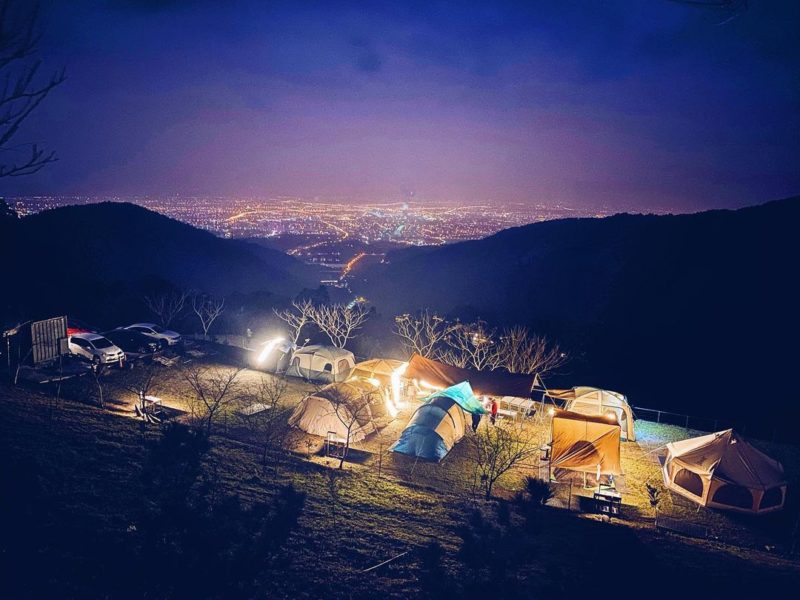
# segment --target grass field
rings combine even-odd
[[[267,582],[265,590],[274,597],[407,597],[419,591],[421,549],[432,539],[443,545],[445,572],[455,583],[469,580],[470,574],[459,560],[460,534],[472,509],[478,509],[513,535],[519,517],[501,518],[503,500],[486,501],[474,495],[468,443],[460,443],[441,465],[419,463],[389,453],[382,455],[379,478],[376,452],[395,439],[409,415],[405,414],[360,448],[368,458],[336,477],[335,492],[330,491],[333,462],[320,456],[277,455],[265,468],[256,448],[224,435],[224,427],[212,439],[212,447],[203,464],[203,474],[225,493],[237,496],[245,505],[271,499],[282,484],[292,483],[308,497],[300,522],[283,551],[280,575]],[[786,516],[771,521],[739,518],[665,499],[664,512],[707,525],[720,540],[696,540],[654,531],[643,483],[660,480],[657,452],[651,452],[667,441],[687,436],[685,430],[640,422],[640,442],[623,445],[625,519],[607,523],[590,516],[555,508],[543,510],[542,524],[525,556],[514,559],[515,576],[525,585],[526,597],[600,591],[648,597],[678,593],[691,597],[702,591],[738,593],[751,589],[776,592],[800,585],[800,565],[765,546],[781,546],[788,538]],[[141,429],[121,396],[106,410],[73,401],[55,401],[34,391],[0,386],[0,447],[8,462],[37,465],[47,501],[40,516],[45,526],[56,529],[68,526],[76,539],[105,533],[123,541],[140,518],[142,456],[162,434],[156,425]],[[125,595],[92,588],[92,569],[112,569],[113,552],[107,556],[108,564],[84,565],[79,544],[64,553],[59,566],[34,565],[39,577],[56,582],[64,597]],[[158,393],[181,409],[182,386],[178,375],[166,376]],[[536,465],[531,465],[503,479],[497,495],[508,498]],[[788,447],[766,448],[783,461],[794,482],[798,467],[796,450]],[[366,574],[361,571],[405,552],[404,557]],[[285,400],[294,403],[307,389],[298,384]]]

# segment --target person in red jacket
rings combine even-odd
[[[491,405],[491,415],[490,419],[493,426],[494,425],[496,424],[496,419],[498,411],[498,406],[497,401],[493,398]]]

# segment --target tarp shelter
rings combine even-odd
[[[469,382],[475,394],[500,397],[507,396],[529,398],[536,379],[536,375],[513,374],[499,371],[481,371],[456,367],[414,354],[409,361],[409,365],[403,376],[408,379],[416,380],[423,386],[427,385],[436,388],[446,388],[461,382]]]
[[[436,462],[441,461],[464,435],[467,426],[464,411],[453,398],[442,395],[438,395],[418,408],[414,413],[398,441],[390,447],[391,451]]]
[[[475,396],[468,382],[463,382],[458,384],[437,392],[425,398],[423,402],[429,402],[438,397],[445,397],[453,400],[465,411],[472,414],[488,414],[488,412],[484,407],[480,400]]]
[[[664,483],[667,488],[703,506],[749,513],[763,513],[781,509],[785,502],[786,482],[782,465],[752,446],[731,429],[724,431],[667,444],[667,454],[663,468]]]
[[[551,469],[563,469],[596,474],[604,475],[621,475],[620,450],[620,427],[616,420],[603,416],[586,415],[557,409],[552,420]]]
[[[349,426],[350,442],[357,442],[376,431],[374,420],[386,416],[385,406],[378,389],[367,382],[355,380],[343,383],[332,383],[308,396],[298,404],[289,419],[289,424],[311,434],[324,437],[331,433],[339,438],[347,439]]]
[[[297,349],[293,354],[291,362],[286,372],[287,375],[304,378],[312,381],[327,382],[343,382],[348,378],[355,364],[354,356],[351,351],[331,346],[311,345]]]
[[[392,374],[406,364],[402,361],[393,359],[373,359],[357,363],[350,374],[350,377],[367,380],[377,380],[381,386],[387,386],[391,385]]]
[[[633,412],[625,396],[617,392],[586,386],[580,386],[569,389],[548,389],[546,395],[552,398],[565,401],[564,410],[589,415],[605,415],[612,412],[616,415],[617,420],[621,427],[622,436],[629,441],[635,441],[635,428]]]

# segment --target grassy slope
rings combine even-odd
[[[458,545],[457,528],[470,501],[464,496],[439,492],[364,473],[352,472],[343,479],[335,524],[325,467],[295,458],[273,469],[263,470],[251,449],[230,440],[216,438],[205,471],[218,478],[223,488],[248,501],[268,498],[281,482],[292,481],[309,496],[300,528],[288,543],[285,576],[274,582],[276,593],[289,596],[373,597],[379,589],[387,597],[406,597],[416,589],[417,567],[411,556],[364,576],[360,570],[425,543],[430,538],[438,539],[449,553],[447,561],[455,577],[463,576],[452,557]],[[648,529],[601,523],[555,510],[547,511],[543,529],[536,540],[536,550],[519,576],[528,580],[533,590],[569,592],[599,588],[627,594],[645,590],[648,595],[682,585],[689,572],[692,592],[725,588],[740,595],[745,588],[764,586],[776,590],[800,583],[798,566],[768,554],[739,550],[657,534]],[[65,402],[55,407],[50,400],[32,393],[0,387],[0,438],[7,461],[35,461],[41,466],[43,485],[51,504],[41,518],[73,527],[77,536],[105,530],[121,537],[137,515],[136,500],[140,493],[139,467],[144,441],[136,421],[80,404]],[[42,570],[42,577],[56,577],[65,583],[65,596],[87,596],[92,582],[75,577],[70,567],[81,563],[80,550],[66,552],[62,566]],[[143,435],[151,440],[160,434],[153,428]]]

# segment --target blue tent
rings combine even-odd
[[[463,383],[448,389],[459,388],[449,394],[444,394],[449,390],[444,390],[429,397],[426,402],[415,411],[400,438],[389,450],[427,460],[439,462],[447,455],[455,443],[463,437],[466,427],[465,413],[460,402],[464,402],[474,410],[475,408],[470,401],[470,397],[475,400],[468,383]]]

